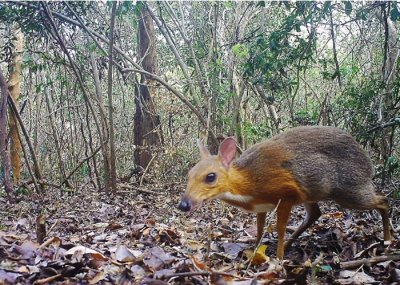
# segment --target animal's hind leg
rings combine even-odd
[[[377,209],[380,213],[382,217],[383,225],[384,240],[388,241],[392,239],[392,237],[390,227],[389,210],[387,198],[383,196],[376,196],[376,204],[375,209]]]
[[[347,194],[340,199],[335,199],[339,204],[347,208],[363,210],[374,209],[380,212],[382,218],[383,224],[383,234],[385,240],[391,240],[391,235],[389,215],[389,208],[387,198],[383,196],[377,195],[375,192],[375,188],[372,182],[343,192]]]

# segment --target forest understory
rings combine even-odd
[[[371,211],[357,211],[338,208],[334,203],[321,203],[323,216],[286,251],[284,260],[280,262],[276,258],[277,235],[274,228],[275,217],[272,213],[268,220],[262,246],[254,253],[255,216],[218,202],[207,203],[192,214],[183,214],[176,207],[185,186],[172,184],[148,184],[144,186],[129,184],[119,184],[119,191],[115,194],[100,192],[90,188],[60,193],[60,189],[48,189],[45,197],[33,195],[16,204],[9,204],[3,196],[0,201],[1,216],[0,225],[0,284],[241,284],[400,284],[400,243],[397,238],[400,225],[400,200],[390,199],[392,221],[396,239],[390,244],[383,244],[381,219],[378,213]],[[298,226],[304,218],[304,210],[300,206],[293,209],[288,228],[288,233]],[[380,191],[388,196],[399,187],[399,181]],[[37,235],[44,235],[43,242],[39,245]],[[44,213],[38,220],[38,211]]]
[[[198,285],[313,284],[400,284],[400,1],[0,1],[0,263],[0,284],[194,284]],[[378,192],[388,198],[395,239],[384,243],[382,219],[378,212],[346,210],[326,201],[320,202],[323,215],[286,250],[283,261],[276,259],[278,243],[275,210],[268,218],[261,246],[255,246],[256,216],[217,201],[209,202],[190,214],[179,211],[177,206],[186,187],[188,172],[199,159],[196,139],[205,145],[198,144],[201,156],[219,153],[217,169],[228,168],[236,154],[297,126],[333,126],[347,132],[361,145],[363,152],[336,130],[334,135],[292,137],[286,147],[277,141],[248,159],[254,165],[230,182],[243,185],[243,193],[227,193],[222,182],[216,197],[238,198],[231,204],[261,211],[272,204],[283,203],[280,213],[281,230],[287,217],[286,206],[306,198],[315,215],[317,206],[311,204],[327,193],[304,193],[298,189],[299,179],[323,189],[327,184],[335,190],[335,200],[363,208],[371,205],[371,187],[353,187],[352,196],[332,184],[363,185],[375,172]],[[303,221],[306,211],[300,206],[292,210],[286,237]],[[372,199],[384,214],[385,236],[389,239],[385,199]],[[264,182],[282,188],[265,187],[265,193],[275,192],[274,200],[261,202],[265,194],[259,194]],[[214,170],[203,177],[202,183],[216,183]],[[306,167],[315,161],[318,172],[329,175],[317,177]],[[228,139],[231,147],[221,157],[224,142]],[[192,204],[182,202],[180,209],[189,211]],[[353,157],[354,162],[340,168]],[[295,175],[300,168],[305,175]]]

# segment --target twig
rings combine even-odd
[[[393,126],[398,125],[400,125],[400,121],[396,119],[395,119],[393,120],[392,120],[388,122],[379,124],[379,125],[372,128],[367,131],[367,133],[371,133],[376,131],[380,129],[382,129]]]
[[[55,280],[60,277],[62,277],[62,274],[58,274],[45,278],[37,280],[32,284],[35,285],[47,284]]]
[[[39,247],[39,249],[41,249],[45,247],[46,247],[52,243],[59,238],[56,237],[52,237],[42,243]]]
[[[349,261],[340,263],[340,268],[343,269],[347,269],[354,268],[358,267],[362,265],[368,265],[375,264],[380,262],[389,261],[399,261],[400,259],[400,255],[392,255],[388,256],[380,256],[369,258],[365,258],[358,260]]]
[[[61,182],[59,187],[61,188],[63,184],[65,184],[72,175],[86,162],[91,159],[101,150],[101,146],[99,146],[91,155],[87,157],[78,164],[70,173],[65,179]]]
[[[142,186],[142,183],[145,175],[149,168],[149,167],[153,161],[155,159],[156,155],[153,155],[151,159],[143,172],[143,173],[140,179],[139,185]]]
[[[208,235],[207,243],[206,247],[206,251],[204,260],[207,262],[208,261],[211,249],[212,232],[212,226],[213,225],[209,224],[207,233]]]
[[[59,221],[59,219],[57,219],[50,228],[47,233],[48,236],[49,234],[54,228],[58,223]]]

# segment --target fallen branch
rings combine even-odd
[[[386,261],[399,261],[400,259],[400,255],[392,255],[388,256],[380,256],[369,258],[365,258],[358,260],[349,261],[340,263],[340,268],[343,269],[347,269],[354,268],[358,267],[362,265],[370,265]]]

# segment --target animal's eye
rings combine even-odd
[[[208,174],[207,175],[205,179],[206,183],[213,183],[215,181],[217,176],[216,173],[212,172]]]

